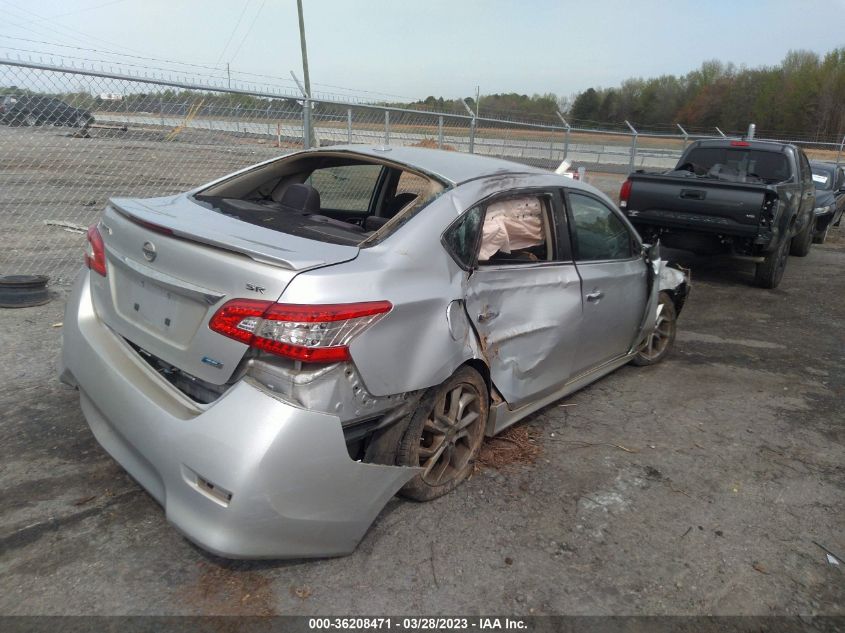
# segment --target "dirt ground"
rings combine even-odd
[[[626,367],[528,419],[514,431],[521,446],[516,464],[483,467],[460,489],[427,505],[392,499],[353,555],[338,559],[284,562],[232,562],[213,557],[192,545],[166,523],[162,509],[96,444],[81,414],[77,393],[56,381],[55,362],[61,343],[64,286],[55,286],[53,302],[41,307],[0,311],[0,491],[0,614],[749,614],[845,614],[845,565],[829,564],[823,547],[845,558],[845,412],[845,227],[804,258],[791,258],[781,287],[770,292],[751,287],[750,265],[670,253],[693,270],[693,292],[681,316],[675,349],[665,363],[651,368]],[[5,225],[19,239],[56,199],[74,212],[64,219],[85,221],[114,189],[116,150],[123,150],[120,170],[133,170],[138,196],[155,186],[180,188],[272,151],[269,147],[214,145],[206,135],[202,152],[186,140],[166,145],[148,136],[103,138],[98,151],[68,149],[97,139],[71,139],[44,130],[34,146],[15,145],[19,158],[0,164],[0,185],[15,195],[0,199]],[[81,256],[81,237],[68,234],[57,244],[52,227],[17,255],[36,256],[48,243],[57,261]],[[588,173],[588,181],[615,197],[620,176]],[[489,444],[487,464],[509,462],[501,444]],[[73,168],[51,165],[45,147],[74,160]],[[38,186],[39,198],[30,200],[25,188]],[[177,171],[171,161],[178,155],[186,157]]]
[[[665,363],[652,368],[627,367],[533,416],[522,425],[541,451],[533,463],[482,469],[459,490],[427,505],[393,499],[353,555],[339,559],[285,562],[233,562],[215,558],[194,547],[166,523],[161,508],[96,444],[80,412],[77,393],[56,382],[54,360],[61,344],[62,296],[42,307],[0,311],[0,340],[5,360],[0,371],[0,485],[4,500],[0,514],[0,614],[357,614],[458,613],[571,614],[845,614],[845,565],[833,566],[817,543],[845,557],[843,532],[845,419],[841,407],[845,393],[845,238],[841,229],[804,259],[791,258],[781,288],[770,292],[749,287],[751,269],[733,262],[680,258],[694,269],[694,290],[681,317],[676,349]]]

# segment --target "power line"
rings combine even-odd
[[[233,55],[230,56],[230,61],[234,61],[242,47],[245,42],[250,34],[254,26],[266,3],[266,0],[262,0],[262,2],[251,23],[246,33],[235,51]]]
[[[216,63],[220,63],[239,26],[245,13],[247,8],[252,0],[245,0],[243,8],[233,29],[230,34],[228,39],[220,54]]]
[[[24,38],[0,34],[0,38],[12,40],[102,54],[115,55],[128,58],[196,68],[218,72],[222,72],[222,68],[213,66],[139,55],[135,55],[127,53],[114,52],[104,49],[91,48],[36,39]],[[373,95],[375,97],[391,97],[411,101],[416,99],[407,96],[368,90],[314,82],[315,86],[352,93]],[[279,81],[290,84],[295,83],[289,78],[245,71],[232,70],[232,75],[241,75]],[[49,55],[50,53],[6,46],[10,50],[22,51],[42,55]],[[116,63],[135,66],[140,66],[126,62],[122,60],[112,62],[108,60],[86,60],[101,63]],[[166,70],[170,72],[186,72],[180,69],[169,69],[150,67],[151,69]],[[61,53],[66,56],[72,58],[72,56]]]
[[[125,2],[128,0],[110,0],[110,1],[96,5],[82,8],[50,16],[38,18],[22,23],[23,24],[28,24],[45,20],[52,20],[58,18],[106,7],[115,4]]]

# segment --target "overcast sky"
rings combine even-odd
[[[342,87],[366,97],[379,98],[366,90],[415,99],[427,96],[459,97],[472,95],[479,84],[482,94],[502,92],[571,94],[591,86],[612,86],[629,77],[685,73],[711,58],[751,67],[778,63],[790,49],[807,49],[821,53],[845,44],[845,0],[694,0],[653,1],[475,0],[303,0],[313,91],[338,93]],[[0,57],[36,51],[88,59],[107,59],[159,68],[173,68],[173,64],[105,54],[105,50],[223,68],[228,61],[234,70],[288,78],[290,69],[302,76],[296,0],[0,0]],[[62,49],[42,42],[65,44]],[[200,74],[214,71],[193,67]]]

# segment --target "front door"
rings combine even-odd
[[[512,409],[561,388],[570,377],[581,325],[581,284],[576,267],[570,256],[568,240],[558,239],[558,235],[566,235],[565,218],[559,193],[528,192],[495,199],[482,208],[484,217],[477,262],[467,280],[466,297],[467,313],[477,332],[490,368],[493,383]]]
[[[587,193],[571,191],[567,195],[575,260],[580,275],[583,300],[583,311],[577,356],[573,365],[574,376],[582,373],[627,353],[634,343],[643,323],[653,273],[643,258],[634,234],[618,212],[598,198]]]

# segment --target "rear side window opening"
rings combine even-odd
[[[284,233],[318,241],[343,245],[364,245],[389,234],[403,223],[400,219],[415,214],[444,191],[444,184],[396,165],[341,155],[307,155],[288,160],[283,159],[261,166],[212,186],[194,196],[195,201],[210,209],[245,222]]]
[[[699,147],[690,151],[684,164],[679,166],[679,170],[691,171],[699,176],[734,182],[764,183],[771,184],[788,180],[791,176],[788,158],[783,152],[731,147]]]

